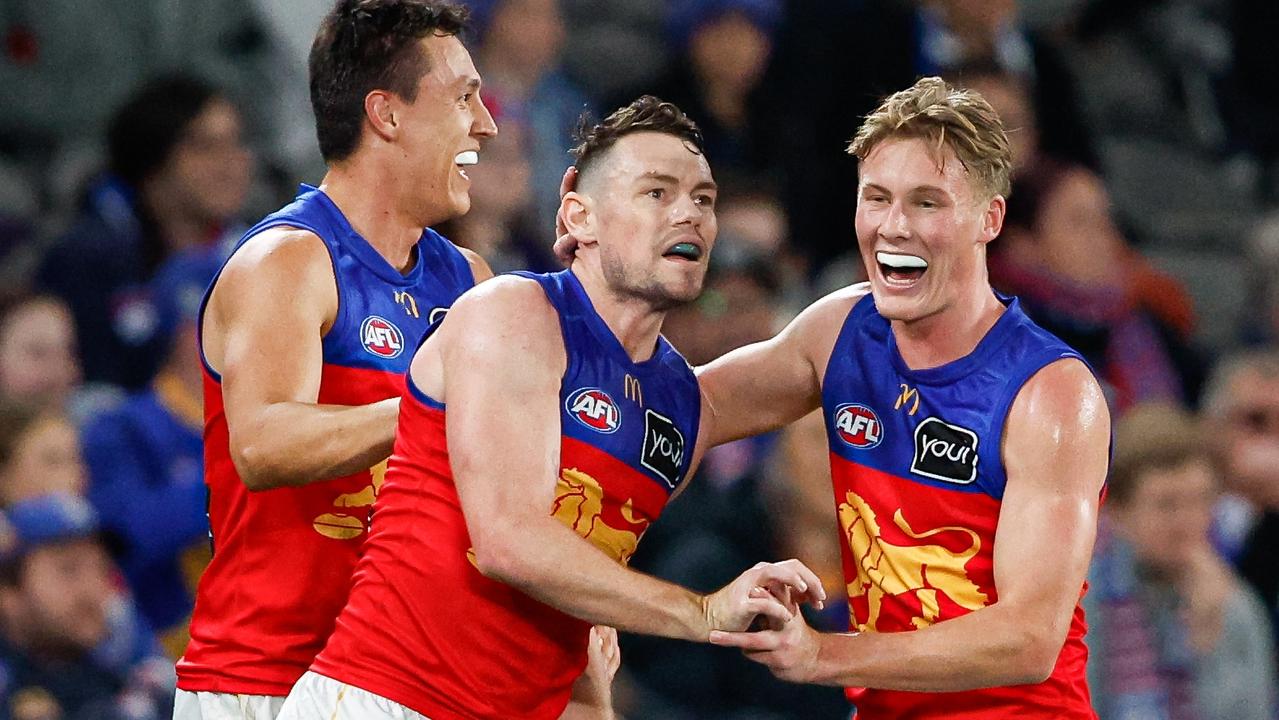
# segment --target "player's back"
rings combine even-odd
[[[214,556],[198,587],[188,650],[178,664],[179,686],[183,690],[285,696],[322,646],[347,596],[352,571],[367,530],[367,517],[385,473],[385,464],[349,475],[300,486],[250,492],[238,475],[231,458],[221,376],[205,360],[205,480],[209,490],[209,515]],[[254,226],[241,241],[236,252],[271,228],[297,228],[311,232],[323,242],[332,264],[338,299],[337,317],[321,341],[323,360],[317,403],[340,405],[364,405],[400,395],[412,348],[427,328],[431,315],[442,311],[475,282],[465,258],[448,241],[427,228],[418,242],[416,264],[402,275],[350,226],[341,212],[323,192],[305,186],[295,201]],[[216,278],[205,297],[206,307],[217,283]]]
[[[831,355],[823,382],[823,403],[850,608],[850,628],[855,631],[908,632],[952,619],[990,605],[997,600],[993,563],[995,536],[1006,479],[1001,452],[1004,425],[1017,391],[1042,367],[1065,358],[1079,359],[1079,354],[1029,320],[1014,299],[970,355],[926,371],[910,369],[898,353],[889,321],[878,314],[870,294],[851,309]],[[1093,718],[1085,679],[1084,613],[1077,604],[1067,638],[1052,674],[1045,683],[953,693],[920,693],[854,688],[847,692],[857,706],[859,720],[890,718]]]
[[[350,599],[329,642],[312,667],[315,672],[388,698],[435,720],[486,718],[557,718],[567,703],[571,684],[585,666],[588,625],[479,573],[451,470],[445,430],[446,407],[424,393],[409,379],[403,399],[395,446],[365,552],[358,565]],[[561,465],[554,503],[549,512],[619,562],[626,562],[688,470],[698,429],[701,400],[693,373],[681,356],[662,339],[652,359],[634,364],[595,311],[577,279],[568,271],[535,277],[558,312],[568,360],[560,391]]]

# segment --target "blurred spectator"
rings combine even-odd
[[[989,63],[1028,82],[1037,109],[1044,109],[1041,145],[1056,155],[1091,164],[1092,152],[1077,115],[1072,81],[1056,43],[1046,32],[1030,32],[1021,26],[1014,0],[813,0],[789,4],[765,83],[768,104],[779,109],[779,119],[770,120],[769,136],[783,165],[785,201],[793,240],[807,250],[820,267],[851,249],[858,163],[844,151],[861,117],[874,108],[882,97],[909,85],[920,75],[947,74],[976,63]]]
[[[24,405],[0,400],[0,508],[49,493],[80,494],[84,493],[86,475],[75,427],[61,408]]]
[[[631,566],[694,589],[710,591],[757,561],[782,559],[778,536],[793,519],[779,514],[760,490],[778,438],[761,435],[709,449],[696,476],[677,501],[667,506],[660,521],[647,532]],[[847,717],[848,709],[838,689],[784,684],[738,653],[657,638],[626,635],[623,641],[624,670],[630,680],[633,707],[622,708],[631,720],[740,719],[776,720]],[[693,363],[705,362],[737,347],[773,336],[778,324],[778,280],[770,261],[723,232],[703,294],[697,302],[669,313],[663,334]],[[835,538],[833,523],[824,527]]]
[[[517,121],[494,115],[501,128],[497,136],[486,141],[481,162],[467,171],[472,180],[470,212],[451,220],[437,229],[454,242],[480,254],[497,273],[525,269],[541,272],[561,269],[561,265],[554,257],[544,228],[533,227],[538,223],[530,201],[531,193],[529,183],[531,175],[527,151],[531,138],[528,129]]]
[[[80,340],[80,354],[87,379],[137,388],[149,381],[168,349],[169,339],[158,334],[156,310],[145,285],[166,257],[179,249],[212,245],[224,236],[238,234],[237,215],[244,201],[251,177],[251,156],[243,143],[240,114],[218,89],[192,77],[172,76],[146,84],[114,115],[109,132],[110,170],[89,187],[82,212],[67,235],[49,252],[40,271],[41,284],[70,303]]]
[[[503,134],[508,124],[521,125],[528,137],[519,145],[527,160],[527,182],[531,188],[534,238],[547,248],[554,241],[555,213],[559,203],[558,189],[561,177],[570,162],[568,150],[579,116],[591,107],[588,98],[562,71],[561,57],[565,31],[559,0],[487,0],[470,4],[478,10],[478,25],[483,29],[476,61],[484,76],[485,102],[501,120]],[[481,165],[488,161],[490,149],[486,144]],[[514,179],[500,181],[511,184]],[[481,182],[473,185],[478,191]]]
[[[1204,396],[1204,414],[1213,432],[1214,447],[1229,493],[1217,507],[1217,527],[1220,545],[1263,599],[1276,625],[1275,644],[1279,645],[1279,534],[1279,353],[1269,349],[1223,359],[1214,369]]]
[[[119,563],[144,617],[160,634],[165,649],[176,659],[186,646],[188,620],[193,606],[195,585],[209,557],[206,491],[203,479],[203,448],[202,369],[196,343],[196,318],[203,293],[225,257],[224,248],[194,248],[178,253],[162,266],[152,284],[164,334],[173,338],[173,344],[151,386],[117,407],[90,420],[82,433],[90,480],[88,495],[107,530],[123,540]]]
[[[76,337],[71,315],[63,301],[51,296],[0,293],[0,400],[31,404],[44,404],[61,407],[66,404],[80,380],[81,370],[77,356]]]
[[[1212,547],[1208,534],[1218,483],[1204,434],[1185,411],[1173,405],[1144,405],[1134,409],[1117,424],[1114,457],[1086,603],[1090,629],[1089,682],[1095,708],[1102,720],[1133,718],[1218,718],[1270,720],[1274,717],[1276,680],[1270,629],[1262,604]]]
[[[112,569],[93,511],[81,497],[54,494],[26,500],[8,508],[0,522],[0,677],[0,716],[9,720],[138,720],[168,717],[172,700],[164,669],[152,663],[115,665],[105,661],[97,651],[109,639],[115,597],[111,583]]]
[[[639,94],[652,94],[673,103],[695,119],[703,132],[707,157],[717,174],[761,174],[771,168],[773,147],[764,116],[769,110],[759,88],[773,48],[773,35],[781,19],[783,7],[777,0],[695,0],[670,3],[668,34],[674,57],[661,77],[611,104],[623,104]]]
[[[1101,376],[1112,406],[1120,413],[1136,403],[1155,400],[1192,401],[1197,398],[1202,379],[1202,361],[1190,342],[1193,320],[1190,301],[1178,282],[1157,271],[1131,247],[1112,222],[1108,197],[1098,177],[1082,167],[1040,160],[1029,174],[1020,175],[1009,203],[1003,233],[993,248],[990,263],[992,284],[1001,291],[1020,296],[1027,312],[1036,322],[1080,351]]]

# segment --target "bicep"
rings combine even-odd
[[[1028,382],[1018,395],[1008,416],[1003,450],[1007,479],[999,520],[994,555],[994,571],[1000,602],[1014,604],[1026,614],[1026,619],[1063,634],[1083,584],[1095,540],[1100,493],[1107,471],[1109,452],[1109,416],[1099,388],[1083,364],[1070,359],[1048,366]]]
[[[740,348],[698,369],[697,373],[706,411],[702,420],[710,426],[708,434],[709,445],[715,445],[735,439],[776,429],[796,419],[820,404],[820,388],[812,365],[804,353],[798,335],[789,329],[774,338]]]
[[[439,336],[447,405],[447,437],[451,467],[469,529],[478,547],[488,531],[509,526],[515,517],[549,513],[558,468],[560,444],[559,391],[565,360],[558,327],[549,327],[548,308],[520,313],[508,311],[493,303],[477,308],[471,302],[451,311]]]
[[[247,258],[243,264],[229,263],[215,290],[220,328],[222,388],[228,422],[234,432],[241,418],[249,416],[266,406],[282,402],[316,403],[322,370],[322,333],[325,325],[337,314],[336,284],[326,257],[318,257],[306,248],[288,247],[254,258]]]

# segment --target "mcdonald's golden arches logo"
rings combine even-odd
[[[918,409],[920,400],[917,389],[909,387],[906,383],[900,383],[900,392],[894,406],[894,409],[900,409],[909,403],[908,415],[914,416]]]
[[[406,291],[394,291],[394,301],[398,304],[402,306],[407,314],[415,318],[420,317],[418,307],[414,298]]]
[[[624,378],[624,396],[633,401],[642,408],[643,406],[643,400],[642,387],[639,380],[628,373]]]

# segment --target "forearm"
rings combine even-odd
[[[236,468],[245,484],[255,491],[287,486],[299,486],[346,475],[371,467],[390,455],[398,416],[399,398],[392,398],[372,404],[359,406],[320,405],[296,402],[275,403],[261,410],[240,438],[232,427],[232,445]]]
[[[514,587],[542,602],[592,624],[611,626],[623,631],[705,642],[710,630],[702,596],[673,584],[627,569],[584,540],[570,529],[548,515],[507,525],[502,538],[494,537],[489,545],[476,544],[478,566],[484,574]]]
[[[1021,621],[997,604],[914,632],[823,635],[811,682],[828,685],[910,691],[945,692],[1040,682],[1050,673],[1063,643],[1035,630],[1032,623]]]
[[[569,702],[559,720],[615,720],[616,716],[611,706],[600,706],[595,704],[574,699]]]

